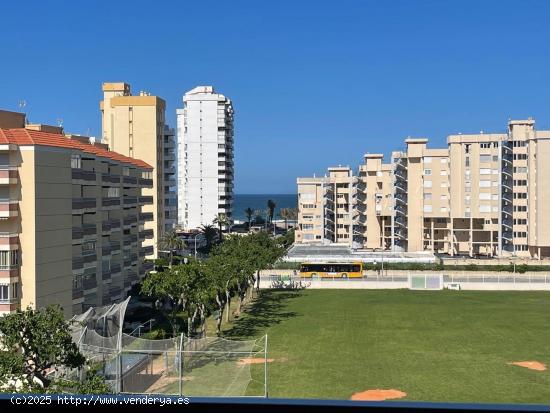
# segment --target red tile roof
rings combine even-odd
[[[113,151],[107,150],[99,146],[83,143],[75,139],[70,139],[63,135],[54,133],[24,129],[0,129],[0,144],[29,145],[34,145],[58,147],[79,150],[83,152],[93,154],[100,157],[107,158],[120,162],[147,169],[153,169],[152,166],[141,160],[128,157]]]

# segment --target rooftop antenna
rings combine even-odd
[[[19,105],[19,110],[22,110],[26,105],[26,101],[24,100],[19,100],[18,107]]]
[[[86,131],[86,136],[90,136],[90,128],[88,127]]]
[[[61,118],[57,118],[56,120],[58,127],[62,128],[63,126],[63,119]]]

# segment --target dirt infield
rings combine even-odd
[[[543,371],[547,369],[545,364],[542,363],[537,361],[520,361],[516,362],[507,363],[509,364],[526,368],[533,370],[539,371]]]
[[[356,393],[351,396],[351,400],[362,401],[381,401],[385,400],[402,398],[407,396],[407,393],[398,390],[392,389],[383,390],[381,389],[376,389],[372,390],[368,390],[361,392]]]
[[[243,359],[239,359],[237,363],[238,365],[257,364],[261,364],[265,362],[266,360],[269,364],[270,363],[274,361],[274,359],[267,359],[267,360],[263,358],[241,358]]]

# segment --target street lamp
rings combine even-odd
[[[197,233],[192,237],[194,240],[194,255],[195,261],[197,258],[197,237],[202,234],[201,233]]]

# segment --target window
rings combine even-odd
[[[302,230],[312,230],[313,228],[313,224],[302,224]]]
[[[499,170],[497,169],[492,169],[492,173],[493,175],[497,175],[499,174]]]
[[[493,155],[492,160],[494,161],[492,162],[497,162],[498,160],[498,156],[497,155]]]
[[[527,180],[514,180],[514,185],[517,186],[526,186],[527,184]]]
[[[313,215],[303,215],[303,217],[301,217],[305,220],[309,220],[313,219]]]
[[[315,208],[315,204],[302,204],[302,207],[305,209],[311,209]]]
[[[432,157],[424,157],[424,163],[431,163],[432,161]]]
[[[441,158],[440,161],[441,164],[446,164],[448,162],[448,158]]]
[[[431,188],[432,186],[432,181],[424,181],[424,188]]]
[[[491,185],[491,181],[487,180],[480,180],[479,183],[479,187],[490,187]]]
[[[432,193],[424,193],[424,200],[431,200],[432,198]]]
[[[499,147],[499,143],[497,142],[493,142],[493,146],[494,148],[498,148]]]
[[[481,143],[480,146],[480,148],[485,149],[487,149],[491,147],[491,143]]]
[[[315,199],[315,193],[301,193],[300,195],[300,199],[307,200],[311,200]]]
[[[442,187],[440,188],[444,188],[448,187],[448,182],[441,182],[440,186]]]
[[[441,170],[440,173],[441,176],[445,176],[447,175],[447,171],[445,170]]]
[[[432,173],[431,169],[424,169],[424,175],[431,175]]]
[[[447,207],[441,207],[440,210],[440,212],[447,212]]]
[[[0,301],[8,301],[9,299],[9,291],[8,284],[1,284],[0,287]]]
[[[424,205],[423,211],[426,213],[431,213],[432,211],[432,205]]]
[[[440,199],[443,200],[447,200],[447,195],[441,195]]]
[[[81,155],[77,154],[72,154],[71,157],[71,168],[76,169],[80,169],[81,167]]]
[[[479,199],[482,200],[489,200],[491,199],[491,195],[492,194],[488,193],[481,192],[479,195]]]
[[[471,145],[470,144],[466,144],[464,145],[465,149],[465,153],[468,153],[466,154],[470,153],[470,147]],[[467,156],[466,161],[469,162],[469,158]]]
[[[8,268],[17,266],[19,262],[19,250],[13,250],[9,251],[7,250],[3,250],[5,251],[0,251],[0,268]]]
[[[471,197],[470,195],[466,195],[465,198],[465,205],[470,205]]]
[[[481,176],[482,175],[487,175],[491,174],[491,169],[487,168],[480,168],[479,172]]]
[[[314,238],[314,234],[303,234],[303,239],[306,240],[313,240]]]
[[[486,163],[491,162],[492,157],[490,156],[492,155],[480,155],[480,163]]]
[[[514,173],[527,173],[527,167],[514,167],[513,170]]]
[[[465,159],[465,166],[468,167],[470,166],[470,159],[471,158],[467,157]]]
[[[490,205],[479,205],[479,212],[482,213],[487,213],[491,211]]]

